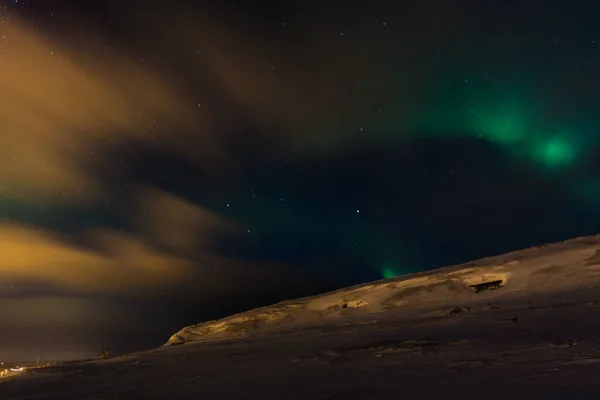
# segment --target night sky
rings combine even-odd
[[[15,0],[0,3],[0,360],[67,359],[92,356],[109,346],[119,353],[160,345],[183,326],[291,298],[315,294],[353,284],[425,270],[600,231],[600,5],[597,1],[487,0],[437,1],[153,1]]]

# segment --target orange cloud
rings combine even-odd
[[[231,286],[229,280],[242,274],[261,279],[260,269],[270,270],[269,266],[261,267],[252,267],[243,262],[225,258],[215,254],[212,241],[217,234],[235,234],[239,231],[233,223],[218,215],[185,200],[153,188],[143,188],[137,190],[144,199],[137,214],[131,215],[134,222],[134,232],[128,233],[112,229],[93,229],[79,234],[90,246],[85,248],[72,245],[67,238],[48,230],[17,224],[0,223],[0,281],[37,282],[65,288],[94,292],[117,293],[129,293],[133,291],[148,291],[176,285],[180,288],[213,288],[223,280],[224,287]]]
[[[373,64],[366,52],[357,53],[350,44],[336,43],[337,52],[326,52],[325,40],[295,30],[295,51],[287,47],[285,39],[274,40],[241,22],[238,28],[230,27],[224,33],[218,17],[197,21],[178,15],[171,15],[172,26],[165,26],[161,17],[160,29],[139,26],[140,47],[170,43],[169,47],[158,48],[163,58],[150,62],[126,56],[125,51],[88,29],[76,50],[66,40],[41,33],[29,25],[13,18],[0,25],[0,194],[31,202],[61,201],[64,192],[74,202],[73,194],[88,204],[107,189],[86,169],[90,153],[103,146],[131,139],[174,151],[201,167],[210,168],[213,175],[225,174],[235,163],[220,145],[223,132],[241,123],[255,126],[265,136],[264,144],[275,148],[292,143],[299,150],[329,150],[341,140],[348,141],[362,134],[347,115],[355,117],[365,110],[351,110],[353,100],[382,84],[366,79]],[[220,105],[230,106],[225,117],[221,114]],[[188,27],[184,36],[174,26]],[[207,99],[200,108],[195,105],[202,98]],[[189,80],[197,87],[191,95]],[[247,35],[247,29],[253,29],[254,35]]]
[[[183,282],[191,267],[189,261],[163,253],[153,248],[139,238],[111,231],[97,232],[94,236],[98,244],[102,244],[106,252],[101,253],[72,246],[53,233],[39,229],[16,225],[0,224],[0,275],[4,281],[12,280],[40,282],[71,289],[112,293],[117,292],[129,292],[135,289],[147,290],[159,287]]]
[[[215,234],[234,233],[238,230],[233,223],[214,213],[183,199],[153,188],[149,187],[138,190],[144,201],[140,206],[139,214],[135,217],[140,230],[152,243],[155,243],[184,255],[187,249],[193,248],[195,252],[200,249],[210,252],[211,240]]]
[[[56,199],[66,192],[71,195],[76,194],[88,200],[102,190],[99,183],[84,171],[86,159],[99,143],[104,144],[130,137],[152,143],[186,149],[185,141],[178,132],[201,127],[210,133],[210,120],[197,118],[163,78],[140,62],[129,59],[99,39],[90,36],[86,40],[89,45],[90,55],[76,53],[66,44],[43,35],[16,19],[0,24],[0,162],[0,193],[30,201]],[[204,146],[208,152],[211,148],[206,139]],[[209,137],[203,134],[202,140]]]

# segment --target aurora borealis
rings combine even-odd
[[[538,244],[597,233],[600,222],[599,103],[600,30],[597,25],[600,6],[591,1],[477,2],[338,2],[201,2],[160,7],[144,1],[2,1],[0,32],[0,298],[1,341],[15,345],[0,348],[0,358],[32,352],[54,357],[91,352],[113,345],[120,351],[158,344],[181,326],[278,301],[377,279],[444,266]],[[72,333],[72,341],[57,343],[30,333],[45,326]],[[12,303],[31,310],[25,322],[17,324]],[[39,310],[56,302],[55,318]]]

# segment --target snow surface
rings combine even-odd
[[[32,369],[0,381],[0,399],[164,399],[177,398],[236,399],[369,399],[422,398],[482,398],[598,398],[600,389],[600,236],[592,236],[515,252],[441,269],[363,284],[321,295],[294,300],[187,327],[178,332],[161,348],[102,360],[77,361]],[[495,283],[480,291],[473,285]]]

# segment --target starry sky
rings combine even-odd
[[[109,346],[119,353],[160,345],[181,327],[290,298],[310,295],[362,282],[426,270],[553,241],[598,233],[600,221],[600,37],[598,2],[549,0],[379,1],[140,1],[0,0],[0,360],[67,359],[92,356]]]

